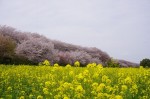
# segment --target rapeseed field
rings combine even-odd
[[[102,65],[90,64],[86,66],[88,67],[78,67],[78,64],[76,63],[77,67],[73,67],[70,65],[65,66],[67,67],[58,66],[60,65],[56,64],[53,66],[30,66],[22,65],[18,66],[8,65],[0,65],[0,99],[150,99],[150,69],[142,68],[143,67],[137,68],[105,68],[104,69]]]

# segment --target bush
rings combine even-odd
[[[21,56],[14,55],[12,58],[11,64],[18,65],[38,65],[38,64],[32,61],[28,60],[28,58]]]
[[[14,50],[16,46],[15,42],[14,41],[14,40],[7,36],[5,36],[0,33],[0,63],[5,64],[10,64],[13,56],[14,54]]]
[[[144,58],[141,62],[140,60],[140,66],[147,67],[149,67],[150,69],[150,59],[145,58],[145,60]]]
[[[118,63],[119,62],[113,59],[110,59],[107,63],[107,65],[105,66],[110,67],[120,67],[120,64]]]

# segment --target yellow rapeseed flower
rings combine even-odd
[[[99,98],[99,99],[103,98],[103,93],[98,93],[97,95],[97,99]]]
[[[80,63],[81,62],[77,61],[73,64],[75,65],[73,66],[80,67]]]
[[[128,76],[125,80],[125,84],[131,84],[132,83],[132,79],[129,77]]]
[[[71,70],[69,73],[69,76],[73,76],[74,74],[73,70],[72,72]]]
[[[44,66],[50,66],[50,62],[47,60],[46,59],[43,63]]]
[[[69,64],[68,64],[64,67],[69,68],[72,66]]]
[[[33,99],[33,94],[30,94],[29,97],[29,99]]]
[[[96,82],[95,81],[92,85],[93,90],[96,90],[97,86],[98,88],[98,83]]]
[[[12,87],[8,87],[7,90],[8,91],[12,91]]]
[[[43,96],[39,95],[38,94],[37,99],[43,99]]]
[[[49,94],[49,90],[47,88],[43,88],[43,92],[46,96],[47,95]]]
[[[85,77],[89,75],[89,70],[86,69],[83,73],[84,78]]]
[[[111,81],[110,79],[106,79],[106,84],[109,85],[110,85]]]
[[[131,93],[133,94],[137,94],[138,92],[138,88],[136,84],[132,85],[132,86],[130,90]]]
[[[97,67],[102,68],[103,68],[103,65],[102,64],[98,64]]]
[[[55,63],[54,66],[55,67],[59,67],[59,64]]]
[[[50,87],[51,86],[51,82],[50,81],[46,81],[45,83],[45,87]]]
[[[94,73],[92,77],[92,78],[96,79],[100,79],[97,77],[99,77],[99,73]]]
[[[108,78],[108,76],[104,75],[102,77],[102,82],[106,82],[106,81]]]
[[[123,85],[122,84],[121,89],[123,92],[127,90],[129,88],[125,85]]]
[[[97,92],[102,92],[104,90],[105,86],[104,82],[103,84],[102,82],[97,88]]]
[[[122,99],[124,98],[120,95],[116,95],[115,98],[116,99]]]
[[[70,99],[70,98],[66,96],[62,99]]]
[[[83,74],[81,72],[80,74],[76,76],[78,80],[83,80],[84,78]]]
[[[106,91],[109,93],[114,89],[110,86],[106,86]]]
[[[24,98],[26,97],[22,96],[18,99],[26,99]]]
[[[85,92],[85,91],[81,85],[78,85],[75,90],[77,93],[81,93],[84,94]]]

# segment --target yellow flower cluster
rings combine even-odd
[[[72,66],[68,64],[66,67],[59,66],[58,64],[54,64],[54,66],[46,66],[50,64],[49,63],[45,61],[45,66],[23,66],[25,65],[17,66],[8,66],[0,65],[0,99],[150,99],[150,69],[141,68],[105,68],[100,64],[96,65],[98,64],[92,63],[87,65],[87,67],[79,67],[80,65],[78,61]]]

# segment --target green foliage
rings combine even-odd
[[[106,66],[109,67],[120,67],[120,65],[116,60],[112,59],[108,61]]]
[[[144,59],[140,62],[140,66],[146,67],[150,67],[150,59],[144,58],[146,59]]]
[[[0,55],[3,56],[6,54],[10,54],[8,55],[14,54],[14,50],[16,46],[15,42],[14,41],[14,40],[7,36],[2,36],[4,35],[0,34]]]
[[[31,61],[26,58],[22,56],[20,56],[14,55],[12,58],[12,60],[10,64],[19,65],[37,65],[39,64],[32,62],[34,61]]]

